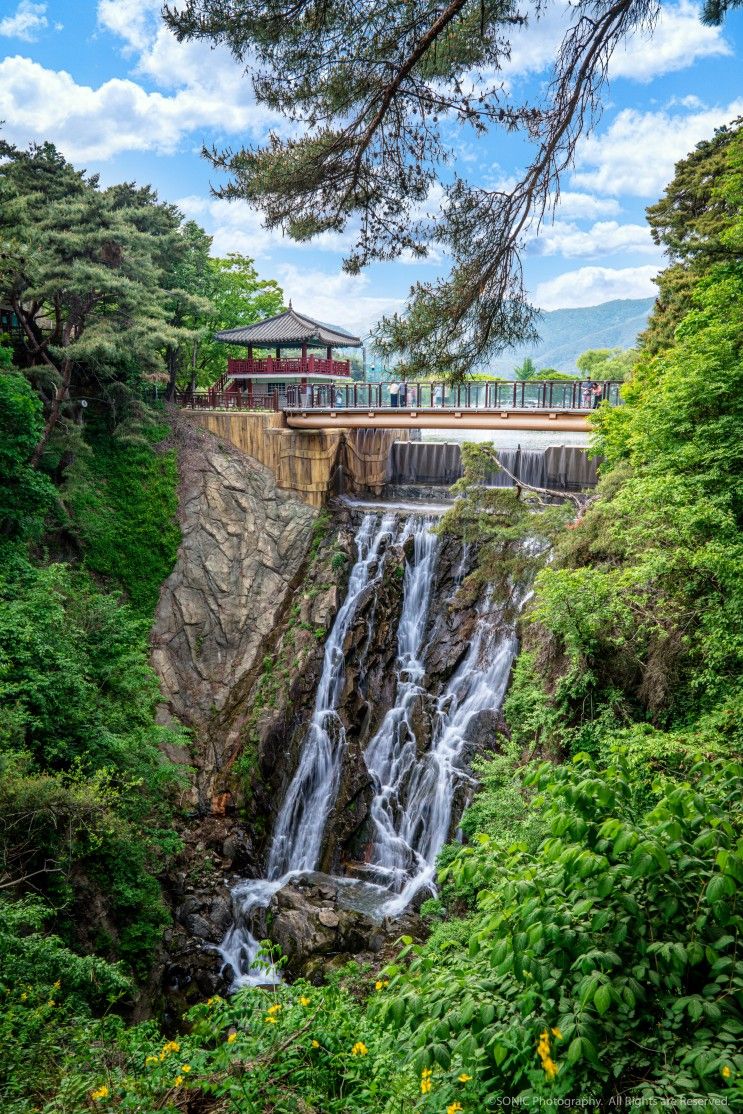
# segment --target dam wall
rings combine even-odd
[[[344,484],[355,490],[364,488],[379,494],[390,479],[391,448],[400,435],[400,431],[381,429],[349,429],[295,430],[287,428],[282,413],[252,411],[184,410],[183,416],[271,469],[279,488],[293,492],[311,506],[321,507],[337,483],[337,472],[342,471]]]

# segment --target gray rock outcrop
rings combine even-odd
[[[180,513],[182,540],[175,568],[162,589],[152,636],[152,663],[159,674],[167,710],[196,731],[197,745],[210,733],[210,726],[238,688],[249,683],[274,637],[308,553],[317,512],[292,495],[278,488],[271,471],[228,444],[183,422],[175,427],[180,473]],[[224,763],[222,754],[197,755],[198,767],[217,769]]]
[[[205,725],[215,709],[221,711],[230,692],[255,663],[256,656],[276,627],[278,615],[306,556],[316,511],[277,487],[271,471],[209,435],[189,430],[181,432],[181,522],[183,538],[175,568],[163,587],[153,630],[153,661],[160,676],[167,702],[181,721],[197,727]]]

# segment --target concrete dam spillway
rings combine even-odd
[[[589,455],[587,450],[581,446],[555,445],[544,450],[515,448],[497,449],[498,456],[505,469],[518,480],[530,486],[576,492],[596,485],[598,459]],[[396,441],[391,448],[389,463],[389,483],[396,486],[415,485],[450,486],[463,474],[461,448],[459,443],[415,441]],[[486,478],[489,486],[508,487],[513,485],[513,481],[505,471],[496,469]]]

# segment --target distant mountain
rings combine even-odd
[[[497,359],[494,371],[500,368],[499,374],[508,374],[529,355],[539,368],[552,368],[573,374],[576,370],[575,361],[580,354],[590,348],[629,348],[634,346],[638,334],[645,328],[654,298],[615,300],[593,306],[558,310],[545,312],[537,324],[540,338],[536,345],[510,349]]]

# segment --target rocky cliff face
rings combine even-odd
[[[278,487],[270,471],[229,445],[181,420],[175,431],[180,470],[180,514],[183,539],[174,571],[163,586],[152,635],[152,660],[161,680],[167,711],[195,730],[199,805],[203,810],[213,796],[218,775],[228,758],[231,739],[213,728],[236,691],[255,677],[289,603],[309,550],[317,512]]]

